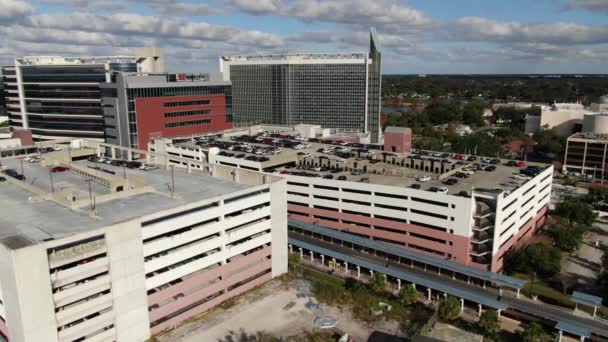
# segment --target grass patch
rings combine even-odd
[[[575,303],[570,300],[570,296],[563,293],[551,287],[544,283],[539,281],[526,283],[522,291],[525,295],[530,296],[535,295],[542,301],[547,303],[556,305],[572,309],[575,307]]]

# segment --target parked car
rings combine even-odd
[[[526,167],[526,162],[524,161],[517,161],[516,166],[519,167]]]
[[[484,171],[489,172],[495,171],[496,170],[496,166],[494,165],[488,165],[490,166],[486,166],[484,169]]]
[[[140,168],[142,164],[141,162],[135,161],[129,161],[124,165],[128,168],[133,169]]]
[[[517,164],[517,162],[512,160],[508,160],[510,161],[507,161],[506,166],[516,166]]]
[[[6,178],[4,177],[0,177],[0,182],[5,182],[6,180]]]
[[[422,175],[424,176],[420,176],[416,179],[420,182],[426,182],[431,180],[431,177],[427,175]]]
[[[51,172],[54,173],[64,172],[68,170],[69,170],[69,168],[61,166],[56,166],[51,168]]]
[[[358,170],[356,169],[352,171],[351,174],[352,175],[356,176],[358,175],[362,175],[364,172],[362,170]]]
[[[332,176],[334,175],[328,174],[325,175],[321,178],[326,179],[331,179],[335,178]]]
[[[448,188],[444,187],[439,187],[441,188],[438,188],[436,192],[442,194],[447,194],[448,192]]]
[[[458,180],[455,178],[450,178],[446,180],[445,179],[444,184],[449,185],[454,185],[458,183]]]
[[[421,189],[422,185],[417,183],[415,183],[410,186],[410,187],[414,189]]]
[[[347,177],[343,175],[341,177],[340,175],[337,179],[337,180],[346,181],[347,179]]]

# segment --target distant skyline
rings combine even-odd
[[[197,1],[163,0],[0,0],[0,64],[12,63],[15,57],[26,55],[94,55],[129,54],[132,47],[151,45],[163,47],[167,56],[167,70],[174,72],[217,72],[219,55],[238,54],[307,52],[368,51],[369,26],[376,26],[383,51],[383,74],[423,74],[574,73],[608,73],[608,0],[462,0],[458,1],[440,0],[217,0]]]

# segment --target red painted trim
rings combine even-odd
[[[10,340],[9,337],[9,332],[8,327],[5,321],[1,319],[0,320],[0,334],[2,334],[5,338],[7,342]]]
[[[227,112],[225,95],[221,94],[212,94],[210,95],[174,96],[164,97],[142,98],[136,98],[135,100],[137,131],[139,148],[147,151],[149,141],[151,137],[166,137],[186,135],[208,132],[219,131],[233,127],[232,123],[227,122]],[[165,118],[165,113],[199,110],[205,109],[211,110],[211,114],[205,114],[188,116]],[[163,103],[172,102],[194,101],[195,100],[210,100],[210,104],[206,105],[194,105],[174,107],[165,107]],[[194,121],[195,120],[211,120],[210,124],[204,124],[188,126],[166,128],[165,123],[176,122]]]
[[[242,271],[217,281],[209,286],[183,297],[181,297],[157,309],[152,310],[149,314],[151,323],[202,300],[242,281],[266,270],[271,269],[272,265],[271,260],[267,259],[264,261],[260,262],[254,259],[256,263]],[[211,278],[208,280],[212,280],[216,278]]]
[[[201,272],[181,282],[164,289],[151,294],[148,297],[148,305],[151,306],[159,303],[169,298],[188,291],[199,286],[204,283],[208,282],[221,276],[224,277],[238,269],[246,265],[254,265],[261,261],[266,260],[271,254],[271,247],[266,246],[262,249],[254,252],[248,255],[237,258],[233,257],[230,262],[210,270]]]
[[[299,214],[290,214],[290,218],[300,220],[304,222],[316,224],[341,231],[347,231],[366,236],[371,239],[376,238],[389,239],[395,241],[403,242],[434,250],[448,254],[452,255],[451,260],[465,264],[469,263],[470,238],[446,232],[443,232],[420,226],[376,218],[337,212],[333,211],[307,207],[292,204],[288,204],[288,210]],[[373,227],[377,226],[402,231],[403,234],[342,223],[342,220],[366,224]],[[429,255],[441,257],[441,255],[406,246],[394,244],[402,248]],[[446,244],[439,242],[433,241],[409,235],[408,233],[413,233],[433,238],[445,240]],[[340,220],[338,222],[313,218],[312,215],[321,216]],[[448,244],[452,241],[452,245]]]
[[[165,330],[170,329],[175,327],[185,320],[201,314],[220,304],[226,300],[239,295],[254,288],[259,286],[272,279],[272,274],[269,273],[253,280],[251,282],[247,283],[204,304],[193,308],[155,326],[151,328],[152,334],[156,334]]]
[[[546,205],[532,218],[519,228],[518,232],[511,238],[511,240],[500,248],[494,256],[493,254],[491,269],[492,272],[500,272],[503,268],[504,258],[501,258],[505,252],[512,248],[518,248],[525,244],[541,229],[545,222],[548,214],[548,205]]]

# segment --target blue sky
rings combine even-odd
[[[608,59],[608,0],[322,0],[30,0],[0,0],[0,63],[9,63],[16,57],[26,55],[88,55],[129,54],[133,47],[152,45],[164,47],[167,58],[167,70],[172,71],[201,72],[218,70],[218,56],[233,54],[338,51],[367,51],[369,26],[376,26],[384,52],[383,67],[385,73],[605,73]]]

